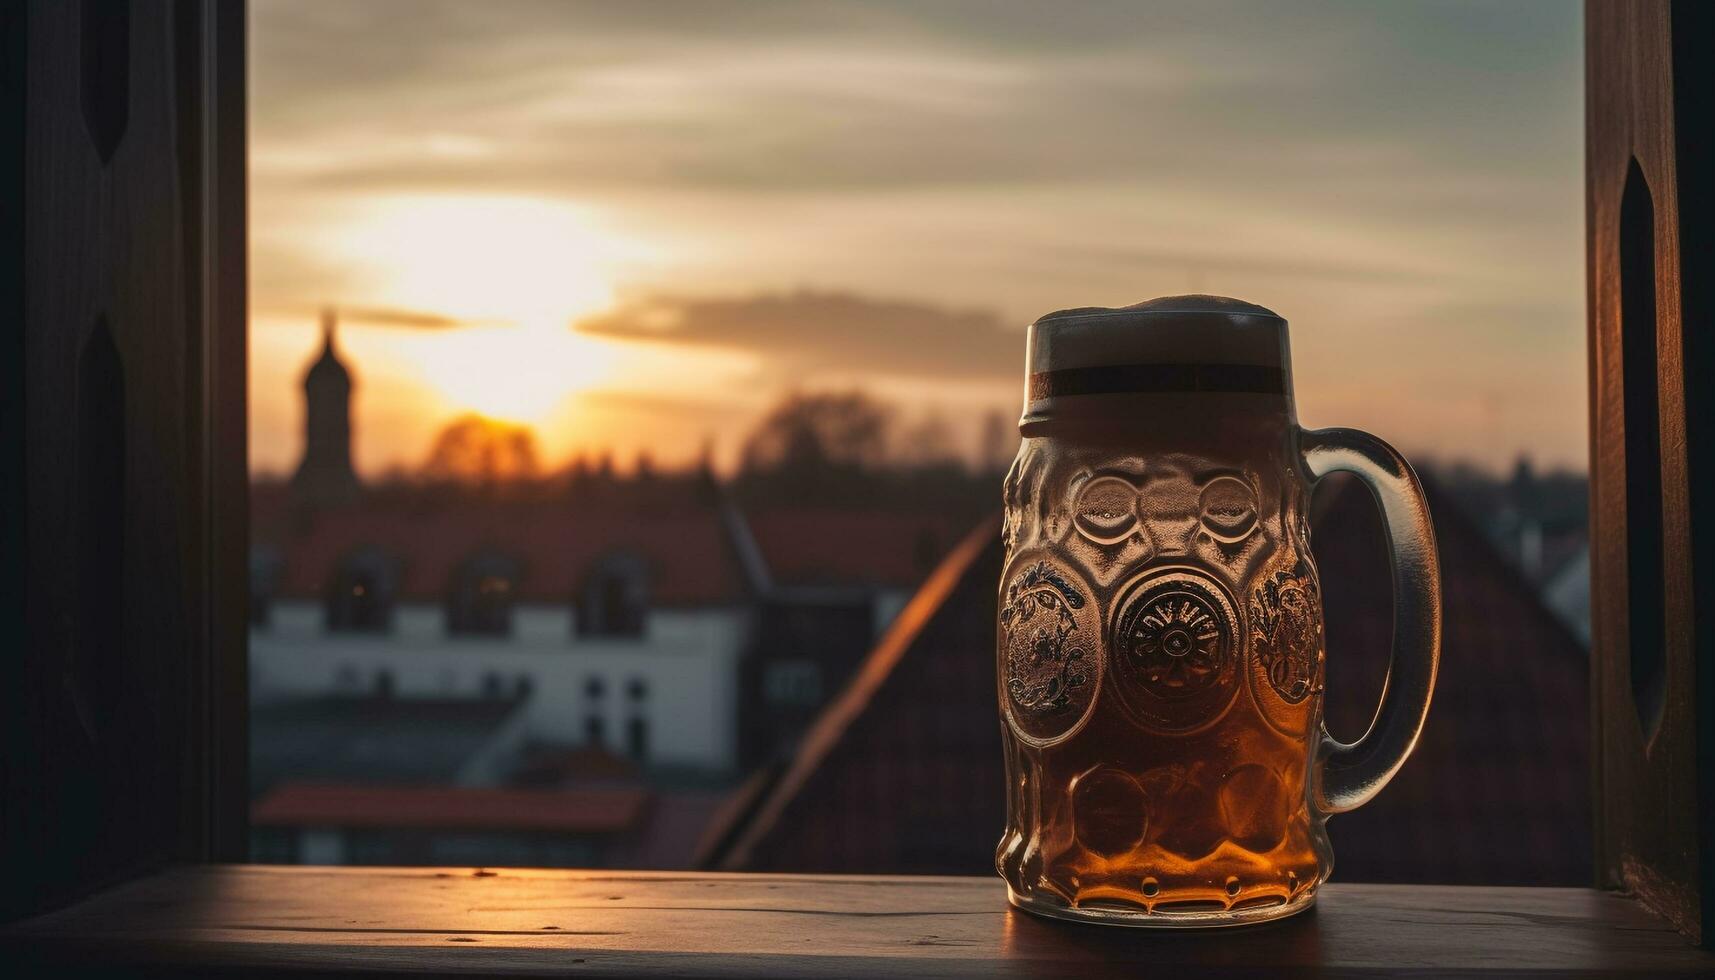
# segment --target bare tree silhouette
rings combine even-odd
[[[429,481],[482,486],[491,486],[537,479],[540,474],[539,458],[534,437],[529,428],[497,421],[477,415],[465,415],[454,420],[440,431],[422,468],[422,476]]]

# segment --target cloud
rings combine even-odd
[[[1071,9],[1031,2],[918,3],[617,4],[386,2],[311,5],[294,0],[256,4],[254,100],[259,164],[320,187],[488,185],[523,192],[672,187],[774,193],[808,189],[861,190],[1001,181],[1057,182],[1170,175],[1211,181],[1336,180],[1372,156],[1389,169],[1390,185],[1454,169],[1530,176],[1576,170],[1581,157],[1556,163],[1557,139],[1582,121],[1576,16],[1521,4],[1449,9],[1448,4],[1365,6],[1358,15],[1344,4],[1083,4]],[[323,153],[307,154],[277,145],[306,135],[322,143]]]
[[[765,0],[736,4],[532,0],[251,0],[252,306],[296,312],[333,299],[437,310],[436,289],[373,291],[373,269],[341,260],[327,236],[380,195],[509,196],[590,210],[612,234],[651,246],[652,259],[614,263],[614,292],[644,297],[579,328],[636,343],[638,356],[739,352],[755,369],[651,374],[637,386],[686,398],[698,386],[755,396],[773,386],[857,382],[942,395],[960,381],[1017,383],[1024,319],[1055,307],[1126,303],[1161,293],[1212,291],[1252,297],[1293,317],[1303,409],[1441,446],[1495,420],[1451,419],[1441,407],[1520,372],[1558,379],[1559,389],[1508,387],[1543,418],[1471,449],[1503,459],[1522,443],[1567,461],[1582,453],[1582,42],[1577,4],[1326,0],[1179,3],[1101,0],[1069,5],[1020,0]],[[674,438],[668,418],[708,418],[704,409],[664,404],[626,416],[651,421],[650,438]],[[782,292],[804,282],[823,292]]]
[[[911,301],[878,299],[845,292],[803,291],[720,298],[656,295],[626,303],[610,312],[580,320],[575,327],[584,333],[613,339],[710,348],[754,354],[779,370],[801,376],[820,372],[968,380],[1014,378],[1023,368],[1023,330],[1008,326],[990,311],[954,309]]]
[[[366,306],[342,306],[337,308],[338,317],[344,322],[355,322],[373,326],[396,327],[420,330],[441,330],[478,325],[478,321],[470,321],[431,312],[394,308]]]

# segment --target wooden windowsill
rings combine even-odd
[[[1715,972],[1715,954],[1697,950],[1624,897],[1581,889],[1330,884],[1315,910],[1285,922],[1239,929],[1177,934],[1053,923],[1009,909],[1001,882],[985,878],[787,876],[526,870],[208,866],[177,869],[125,884],[72,907],[0,929],[0,956],[35,967],[86,966],[194,968],[211,972],[359,970],[504,975],[791,977],[814,976],[965,976],[1026,973],[1139,975],[1168,966],[1198,966],[1213,974],[1416,972],[1439,976],[1541,971],[1551,975],[1690,974]]]

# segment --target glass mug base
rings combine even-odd
[[[1195,903],[1194,907],[1168,908],[1165,902],[1150,906],[1110,901],[1088,902],[1073,905],[1051,891],[1045,890],[1032,895],[1023,895],[1008,884],[1008,899],[1012,906],[1035,915],[1067,921],[1140,928],[1185,929],[1218,928],[1258,924],[1291,917],[1313,906],[1317,895],[1314,887],[1304,889],[1294,896],[1263,904],[1244,904],[1229,908],[1210,902]]]

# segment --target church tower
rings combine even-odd
[[[336,323],[334,310],[326,309],[322,313],[323,345],[321,353],[304,374],[305,408],[305,434],[303,458],[292,480],[294,494],[300,501],[313,504],[336,504],[351,500],[359,492],[359,483],[352,465],[350,407],[353,384],[350,374],[337,355],[334,345]]]

